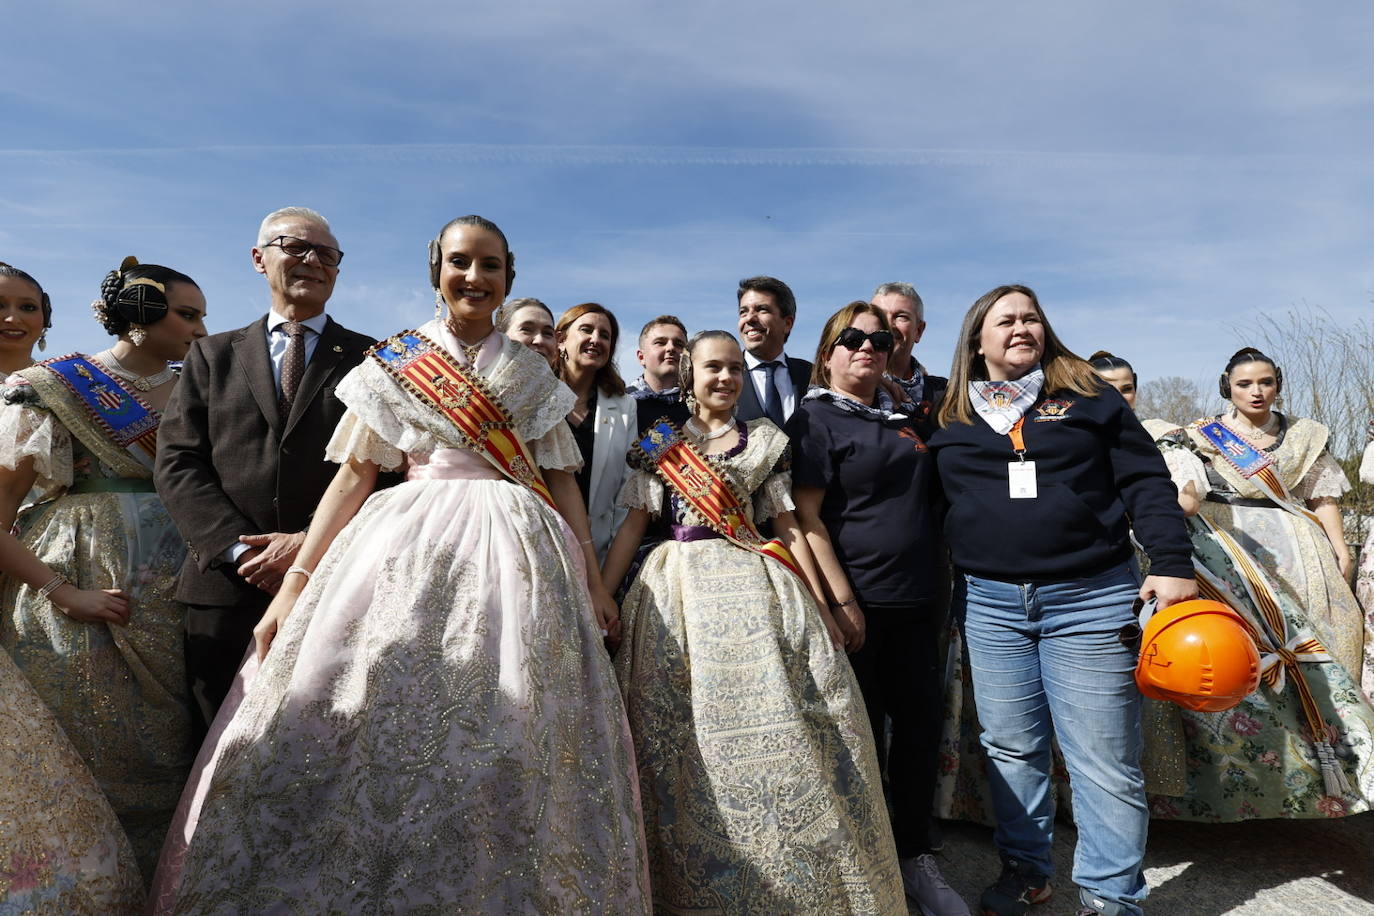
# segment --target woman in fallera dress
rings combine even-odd
[[[0,912],[57,912],[87,916],[137,913],[143,900],[142,882],[127,839],[112,809],[60,726],[5,651],[0,651],[0,800],[0,902]],[[9,374],[32,364],[32,346],[43,341],[46,328],[51,325],[51,306],[47,296],[32,275],[0,262],[0,369]]]
[[[50,709],[100,785],[128,835],[145,878],[149,877],[192,758],[182,644],[184,608],[173,600],[174,582],[186,549],[151,483],[157,425],[177,378],[167,362],[183,358],[193,340],[204,335],[205,298],[193,280],[177,271],[128,259],[106,277],[94,312],[118,342],[100,354],[59,357],[17,372],[6,381],[0,413],[0,570],[7,574],[0,592],[0,642]],[[37,500],[19,511],[35,484],[41,492]]]
[[[1179,493],[1179,503],[1186,516],[1202,593],[1238,609],[1256,632],[1266,675],[1259,688],[1227,712],[1205,713],[1160,703],[1146,720],[1147,760],[1152,763],[1150,808],[1152,818],[1222,822],[1261,818],[1330,818],[1367,811],[1374,794],[1374,709],[1359,688],[1358,673],[1349,671],[1327,649],[1333,641],[1320,617],[1323,605],[1308,606],[1285,585],[1274,562],[1279,555],[1238,531],[1233,524],[1287,513],[1271,500],[1268,508],[1242,503],[1246,516],[1230,514],[1239,494],[1215,469],[1220,452],[1202,430],[1218,418],[1205,418],[1186,430],[1161,420],[1142,421],[1156,439]],[[1238,352],[1229,371],[1237,411],[1271,403],[1279,384],[1276,367],[1256,350]],[[1344,481],[1319,454],[1312,465],[1326,492],[1337,495]],[[1250,432],[1254,425],[1221,415],[1229,430]],[[1094,360],[1096,371],[1116,387],[1120,384]],[[1301,435],[1317,432],[1304,429],[1311,421],[1291,421]],[[1277,644],[1293,650],[1283,656],[1273,650]],[[1316,525],[1306,518],[1293,520],[1296,526]]]
[[[1220,376],[1220,393],[1231,403],[1221,415],[1202,418],[1163,440],[1190,449],[1204,464],[1206,493],[1200,513],[1212,524],[1228,533],[1305,611],[1332,656],[1368,696],[1374,695],[1374,634],[1348,583],[1354,563],[1345,539],[1338,500],[1351,486],[1327,448],[1329,431],[1316,420],[1287,416],[1274,408],[1282,389],[1282,372],[1270,357],[1248,346],[1234,353]],[[1268,471],[1258,470],[1267,461]]]
[[[341,467],[279,592],[256,631],[263,664],[216,747],[208,791],[186,853],[176,908],[181,913],[319,912],[648,913],[649,896],[631,746],[620,697],[602,639],[617,613],[600,581],[575,480],[579,452],[564,419],[574,399],[537,353],[495,331],[492,319],[514,276],[513,257],[498,227],[471,215],[450,222],[431,246],[431,280],[449,315],[384,341],[336,390],[348,409],[326,451]],[[373,493],[379,469],[405,470],[405,483]]]
[[[769,421],[736,422],[732,413],[743,382],[743,355],[732,334],[709,330],[693,337],[683,362],[683,390],[691,393],[693,414],[681,430],[663,423],[631,451],[632,472],[619,497],[629,511],[605,561],[605,581],[614,585],[625,575],[652,514],[672,517],[672,538],[652,549],[626,595],[616,667],[635,739],[656,909],[666,913],[769,914],[773,913],[888,914],[906,911],[871,735],[854,675],[840,647],[841,635],[825,606],[817,603],[820,581],[791,509],[788,438]],[[781,542],[765,546],[752,523],[770,518]]]

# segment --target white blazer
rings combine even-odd
[[[629,393],[616,397],[598,393],[588,504],[588,513],[593,544],[599,561],[604,559],[611,541],[627,514],[627,510],[616,505],[616,498],[630,471],[625,459],[636,432],[637,417],[636,402]]]

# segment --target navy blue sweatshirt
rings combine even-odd
[[[1173,484],[1159,450],[1119,393],[1106,385],[1094,398],[1071,392],[1044,393],[1026,415],[1023,430],[1027,461],[1035,461],[1039,497],[1011,499],[1008,486],[1008,462],[1017,460],[1008,435],[995,433],[981,417],[934,431],[930,441],[948,506],[944,528],[954,565],[961,570],[983,578],[1017,582],[1071,581],[1091,577],[1126,561],[1132,556],[1131,527],[1150,559],[1152,574],[1192,578],[1191,544]]]

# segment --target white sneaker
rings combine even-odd
[[[963,899],[950,887],[941,874],[933,855],[925,854],[915,857],[900,859],[899,864],[906,894],[916,902],[924,916],[971,916],[970,911]]]

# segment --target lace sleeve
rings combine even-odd
[[[325,449],[325,460],[340,464],[350,461],[371,461],[384,470],[397,470],[404,464],[405,456],[402,451],[389,443],[373,430],[350,407],[344,414]]]
[[[774,518],[784,512],[793,510],[795,506],[791,497],[792,484],[790,471],[781,471],[770,475],[754,495],[755,519],[759,521]]]
[[[1329,452],[1323,451],[1314,462],[1308,472],[1293,490],[1293,496],[1301,500],[1322,499],[1338,499],[1352,488],[1343,471]]]
[[[530,442],[530,448],[537,465],[546,468],[574,473],[582,467],[582,456],[570,429],[567,424],[561,420],[555,423],[540,437]]]
[[[5,390],[0,411],[0,466],[14,471],[25,458],[33,458],[39,486],[44,489],[54,486],[70,487],[73,482],[73,446],[70,433],[42,403],[36,391],[26,384],[15,385],[11,384]]]
[[[1205,496],[1211,489],[1207,479],[1206,469],[1201,460],[1192,452],[1185,448],[1169,448],[1161,450],[1171,477],[1177,489],[1181,492],[1188,482],[1193,482],[1199,497]]]
[[[642,509],[655,518],[661,515],[666,494],[665,485],[654,473],[635,468],[628,476],[617,497],[617,505],[630,509]]]

